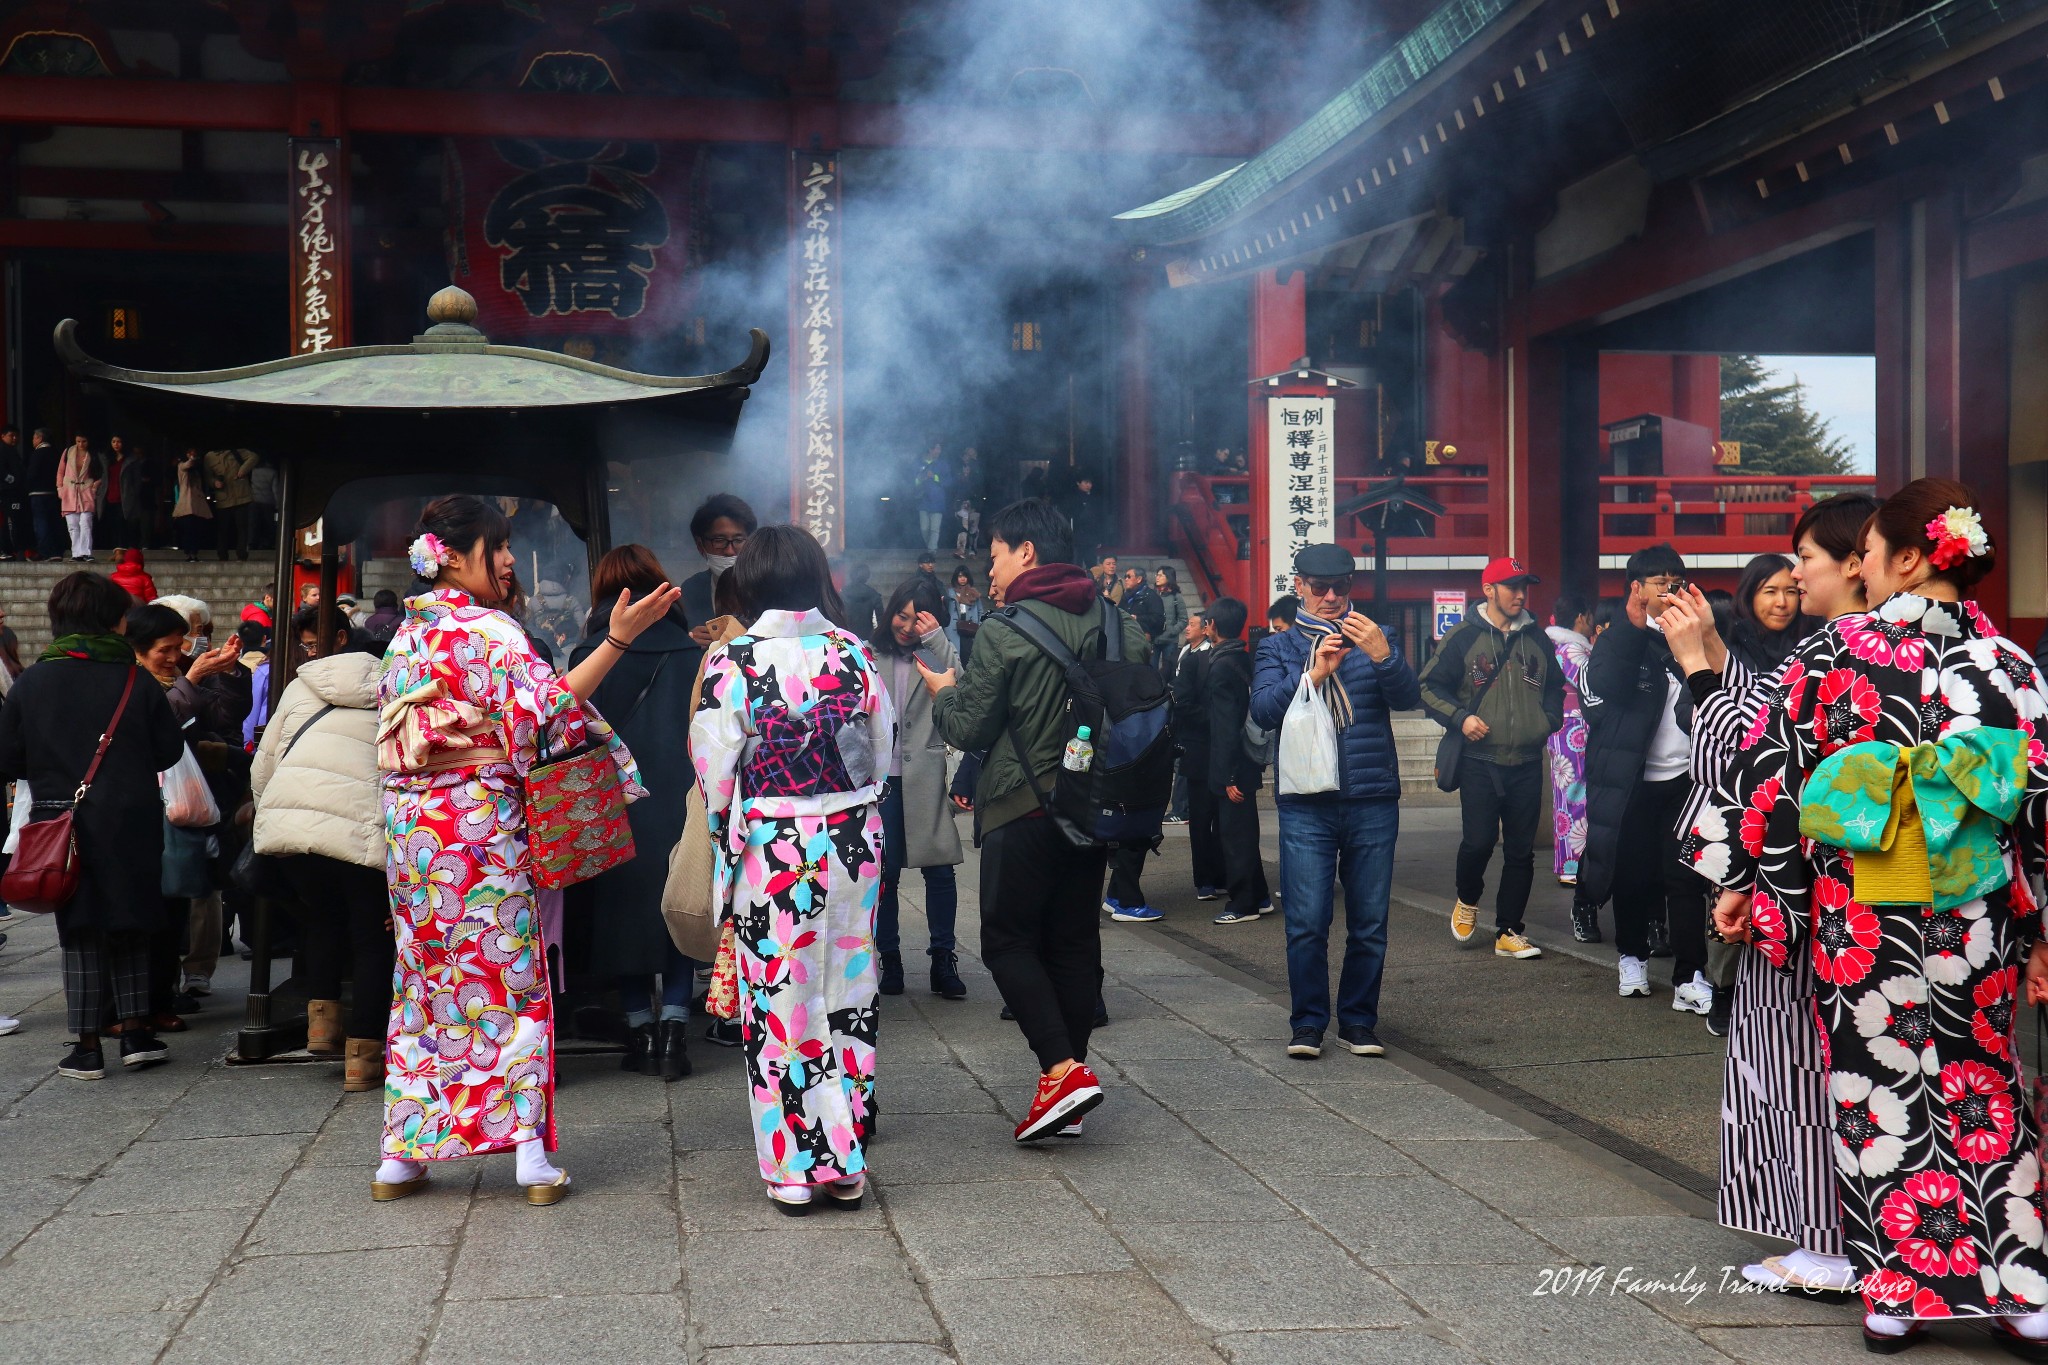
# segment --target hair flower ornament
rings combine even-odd
[[[1943,515],[1929,521],[1924,529],[1933,546],[1929,559],[1936,569],[1946,570],[1967,559],[1989,553],[1989,541],[1977,509],[1950,506]]]
[[[437,536],[430,532],[419,535],[407,548],[410,566],[418,577],[430,580],[436,577],[440,569],[450,563],[450,555],[445,545]]]

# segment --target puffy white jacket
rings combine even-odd
[[[377,655],[353,652],[306,662],[284,692],[255,755],[251,776],[256,808],[253,835],[256,852],[267,855],[316,854],[359,866],[383,868],[386,864],[386,846],[375,743],[378,720],[376,692],[382,665]],[[308,724],[312,726],[296,745],[291,742]]]

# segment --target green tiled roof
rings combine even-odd
[[[1521,8],[1528,0],[1447,0],[1348,87],[1256,158],[1206,181],[1117,216],[1147,241],[1182,242],[1208,234],[1318,163],[1322,158],[1366,130],[1388,109],[1509,11]]]

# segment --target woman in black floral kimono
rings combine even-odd
[[[1843,1226],[1866,1306],[1865,1341],[1880,1353],[1903,1349],[1931,1318],[1988,1317],[2021,1348],[2048,1342],[2048,1256],[2043,1250],[2039,1148],[2011,1041],[2023,962],[2029,1000],[2048,998],[2048,945],[2038,947],[2037,897],[2048,803],[2048,759],[2036,734],[2048,707],[2032,661],[1963,596],[1995,562],[1968,488],[1923,478],[1890,498],[1865,528],[1863,574],[1872,610],[1838,618],[1803,644],[1785,669],[1785,704],[1730,762],[1720,793],[1725,836],[1696,855],[1695,867],[1725,887],[1715,918],[1723,936],[1748,939],[1776,967],[1810,954],[1828,1066]]]

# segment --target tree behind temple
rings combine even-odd
[[[1832,432],[1829,423],[1811,410],[1804,401],[1803,386],[1796,381],[1780,385],[1758,355],[1722,355],[1721,360],[1721,439],[1741,443],[1741,472],[1798,475],[1839,475],[1855,473],[1851,448]]]

